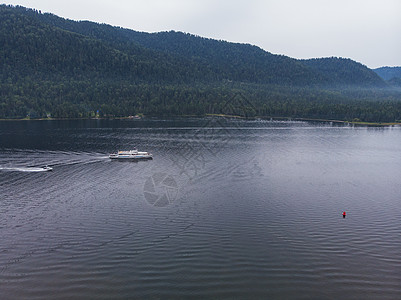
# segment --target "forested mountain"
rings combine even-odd
[[[401,78],[401,67],[381,67],[373,70],[383,79],[386,80],[390,80],[394,78]]]
[[[277,116],[315,118],[358,119],[369,121],[392,121],[401,119],[401,92],[394,87],[390,88],[387,83],[367,67],[348,59],[336,58],[297,60],[285,56],[272,54],[252,45],[213,40],[179,32],[146,33],[84,21],[77,22],[25,8],[0,5],[0,118],[53,116],[60,117],[126,116],[141,113],[148,115],[203,115],[209,113],[232,113],[249,116]],[[238,101],[238,94],[242,100],[234,105],[233,101]]]
[[[330,83],[336,85],[344,85],[367,86],[365,87],[372,86],[382,87],[385,85],[381,79],[371,70],[365,66],[350,59],[338,58],[333,57],[331,58],[326,58],[303,60],[304,64],[310,67],[318,74],[325,78],[329,78]]]
[[[0,50],[3,58],[2,63],[2,75],[9,77],[14,76],[19,77],[33,75],[45,78],[54,78],[56,75],[75,78],[84,76],[90,78],[113,78],[120,77],[131,80],[148,82],[169,81],[177,81],[182,82],[189,77],[198,78],[193,66],[187,62],[170,59],[161,53],[155,53],[135,44],[130,45],[130,53],[126,53],[102,41],[88,37],[45,24],[38,19],[22,13],[17,13],[12,9],[7,9],[3,7],[1,12],[0,25],[0,42],[2,46]],[[19,8],[17,12],[26,10]],[[205,70],[201,76],[205,76]]]
[[[396,87],[401,87],[401,77],[393,77],[393,78],[387,81],[389,85]]]
[[[98,24],[86,21],[76,22],[64,19],[51,14],[41,14],[36,11],[23,8],[16,8],[22,14],[46,24],[52,26],[101,41],[113,48],[137,56],[140,45],[143,50],[152,50],[152,52],[143,51],[142,53],[153,59],[158,57],[176,64],[180,62],[186,65],[190,64],[191,69],[199,69],[206,81],[213,80],[228,80],[263,83],[292,84],[311,85],[315,84],[348,85],[358,85],[369,86],[374,85],[383,86],[383,81],[373,72],[365,66],[348,59],[333,58],[308,60],[296,60],[285,56],[272,54],[252,45],[232,43],[205,38],[179,32],[144,33],[103,24]]]

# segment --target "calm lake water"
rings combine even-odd
[[[295,122],[242,121],[218,119],[189,119],[185,120],[121,120],[0,122],[0,299],[401,299],[401,128],[369,128]],[[153,161],[127,162],[110,161],[107,155],[119,149],[130,149],[134,147],[154,154]],[[54,172],[40,172],[39,166],[52,165]],[[348,212],[343,220],[342,211]]]

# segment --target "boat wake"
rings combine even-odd
[[[23,172],[34,172],[32,173],[39,172],[45,172],[49,171],[49,170],[45,168],[33,167],[0,167],[0,171],[6,171]]]
[[[46,152],[41,151],[35,152],[28,151],[24,152],[15,150],[12,152],[6,152],[2,155],[0,155],[0,172],[23,172],[32,173],[52,171],[55,168],[65,167],[75,165],[81,165],[97,163],[107,161],[109,161],[109,157],[104,155],[104,153],[70,152],[56,152],[52,151]]]

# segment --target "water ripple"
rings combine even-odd
[[[400,130],[380,130],[289,122],[227,122],[216,126],[208,120],[194,120],[186,122],[180,121],[106,122],[104,126],[97,123],[61,125],[38,125],[45,128],[20,130],[0,125],[0,137],[18,135],[20,139],[0,139],[0,230],[2,237],[0,248],[0,294],[6,299],[90,298],[119,299],[133,298],[178,299],[196,298],[235,299],[297,298],[316,299],[397,299],[401,292],[399,283],[401,235],[401,186],[398,174],[401,164]],[[155,207],[146,201],[144,193],[146,180],[158,173],[168,174],[177,184],[177,196],[164,207]],[[130,163],[109,161],[107,154],[118,149],[129,149],[134,146],[154,152],[155,160],[148,162]],[[54,172],[36,172],[42,165],[52,165]],[[344,210],[348,213],[344,220],[341,215]]]

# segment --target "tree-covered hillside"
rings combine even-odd
[[[328,82],[332,85],[344,86],[355,85],[353,86],[378,87],[384,87],[385,85],[382,79],[377,76],[374,72],[361,64],[351,60],[352,59],[337,58],[333,57],[331,58],[311,59],[302,61],[311,68],[322,77],[328,78]]]
[[[307,60],[297,60],[281,55],[275,55],[265,51],[256,46],[245,44],[232,43],[205,38],[185,33],[172,31],[168,32],[148,33],[135,31],[103,24],[98,24],[86,21],[76,22],[58,17],[52,14],[41,14],[36,11],[19,7],[19,12],[46,24],[98,40],[127,53],[137,54],[138,46],[148,50],[153,50],[152,55],[166,54],[163,58],[167,60],[175,59],[174,64],[178,60],[186,64],[193,62],[203,73],[206,69],[213,72],[204,74],[207,81],[214,80],[229,80],[249,82],[301,85],[354,85],[369,86],[373,85],[384,86],[383,81],[371,70],[364,66],[349,59],[334,58]]]
[[[401,67],[381,67],[373,70],[383,79],[386,80],[390,80],[394,78],[401,78]]]
[[[0,118],[34,118],[47,116],[58,117],[128,116],[140,113],[157,116],[178,115],[204,115],[210,113],[231,113],[249,116],[319,118],[348,120],[357,119],[369,121],[393,121],[401,119],[401,93],[396,87],[392,88],[370,69],[349,59],[335,58],[307,60],[297,60],[284,56],[271,54],[255,46],[218,41],[178,32],[146,33],[89,22],[77,22],[25,8],[0,5]],[[240,94],[242,101],[233,105]]]

